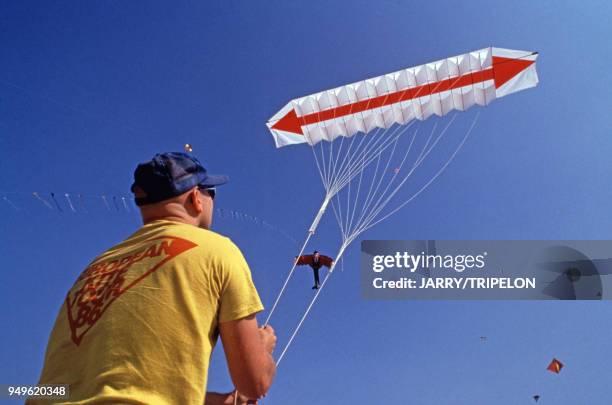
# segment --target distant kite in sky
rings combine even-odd
[[[538,402],[540,398],[540,395],[534,395],[533,398],[535,402]]]
[[[547,369],[548,370],[554,373],[559,374],[561,370],[564,366],[560,361],[555,358],[553,358],[553,359],[548,366]]]
[[[187,142],[184,146],[184,151],[187,153],[191,153],[193,150],[192,146],[188,143]]]

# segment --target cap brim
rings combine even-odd
[[[207,176],[203,181],[199,183],[200,186],[207,187],[214,187],[222,185],[228,182],[229,181],[229,177],[225,175],[207,175]]]

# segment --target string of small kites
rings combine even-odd
[[[31,200],[51,211],[62,213],[67,212],[77,214],[81,213],[86,214],[98,210],[121,213],[135,213],[139,211],[131,196],[121,195],[111,195],[105,194],[95,195],[80,193],[64,193],[32,191],[34,192],[0,192],[0,206],[3,202],[15,212],[27,212],[26,203]],[[215,217],[220,218],[225,218],[237,220],[243,222],[248,222],[273,232],[277,232],[294,244],[299,244],[296,240],[283,230],[256,216],[228,208],[215,208]],[[193,153],[193,148],[191,144],[187,143],[182,147],[186,153]]]
[[[135,214],[139,211],[132,198],[124,195],[110,195],[106,194],[94,195],[81,193],[47,192],[34,191],[32,192],[0,192],[0,202],[16,213],[29,212],[38,206],[43,207],[47,210],[62,214],[89,214],[94,212],[121,213]],[[296,245],[296,240],[283,230],[256,216],[236,210],[225,208],[215,208],[215,217],[224,218],[251,223],[256,226],[278,233]]]
[[[28,211],[23,198],[30,197],[35,201],[52,211],[56,211],[62,213],[66,212],[79,213],[89,213],[92,209],[98,207],[92,207],[91,200],[98,201],[106,211],[127,212],[137,212],[132,199],[121,195],[93,195],[78,193],[74,194],[68,193],[44,192],[35,191],[31,192],[0,192],[0,199],[17,212]],[[17,202],[18,197],[22,202]]]

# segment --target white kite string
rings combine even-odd
[[[302,245],[297,258],[302,255],[309,241],[316,230],[330,200],[360,172],[356,170],[356,165],[351,163],[351,158],[345,163],[356,137],[352,137],[349,147],[340,165],[340,169],[336,171],[337,161],[339,157],[339,151],[335,159],[332,158],[333,150],[333,142],[329,142],[330,146],[329,158],[330,164],[326,166],[323,148],[323,142],[319,142],[321,146],[321,163],[315,150],[316,143],[314,143],[307,128],[303,127],[304,134],[309,144],[313,145],[313,153],[318,170],[326,191],[326,195]],[[373,134],[363,135],[356,149],[358,157],[362,158],[362,168],[370,164],[373,160],[397,139],[392,136],[390,140],[383,137],[392,126],[388,126],[382,134],[378,135],[380,128]],[[297,264],[295,260],[279,292],[265,321],[264,326],[268,324],[282,297],[291,278],[294,273]],[[407,126],[398,127],[394,130],[393,135],[400,129],[398,137],[406,131],[414,122],[410,122]],[[299,112],[298,104],[294,103],[294,108]],[[321,112],[321,108],[317,108],[317,115]],[[362,148],[363,142],[367,139],[366,145]],[[329,134],[324,138],[331,140]],[[367,161],[364,162],[366,155],[368,155]],[[370,145],[374,140],[374,146]],[[340,150],[342,148],[342,138]],[[320,127],[320,120],[318,126]]]
[[[368,216],[365,220],[357,222],[354,227],[346,226],[339,219],[339,225],[343,235],[343,241],[340,248],[330,269],[323,282],[313,297],[278,358],[275,363],[278,366],[287,352],[309,314],[311,310],[334,270],[336,265],[342,257],[345,251],[352,242],[363,232],[387,218],[407,204],[427,188],[448,166],[463,146],[471,133],[478,119],[479,114],[477,114],[468,130],[458,146],[455,149],[451,155],[434,176],[421,188],[409,198],[388,214],[376,220],[376,217],[392,198],[411,175],[413,170],[410,171],[402,181],[388,196],[385,196],[386,191],[382,194],[385,198],[382,203],[376,203],[373,208],[375,212],[373,216]],[[413,169],[420,164],[436,145],[438,141],[444,134],[451,124],[449,124],[444,129],[437,139],[427,150],[423,149],[413,167]],[[342,215],[337,215],[336,218],[342,218]],[[429,142],[427,142],[424,147],[427,148]]]

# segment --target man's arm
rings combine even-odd
[[[276,369],[272,353],[277,340],[272,327],[258,328],[257,321],[254,314],[242,319],[220,323],[219,328],[231,378],[237,390],[242,394],[252,399],[258,399],[264,396],[270,388]]]

